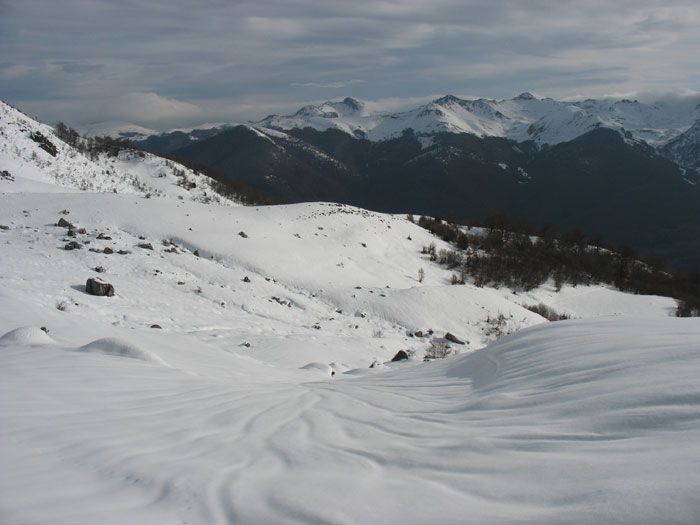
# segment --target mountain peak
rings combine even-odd
[[[447,94],[433,101],[434,104],[439,105],[451,104],[456,103],[458,103],[462,100],[457,97],[453,95],[449,94]]]
[[[342,100],[343,104],[356,111],[359,111],[363,109],[365,104],[360,100],[355,98],[349,97],[347,97]]]
[[[516,100],[536,100],[536,98],[532,93],[528,92],[524,92],[515,97]]]

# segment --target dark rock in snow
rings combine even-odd
[[[139,243],[138,246],[139,247],[141,248],[150,250],[154,250],[154,249],[151,243]]]
[[[106,254],[112,254],[114,253],[112,248],[108,247],[106,247],[103,249],[103,253]]]
[[[86,283],[86,290],[88,294],[99,296],[105,296],[109,297],[113,296],[115,292],[112,284],[105,282],[100,279],[96,278],[89,278]]]
[[[465,343],[452,334],[448,332],[444,335],[444,339],[445,339],[452,342],[456,344],[464,345]]]
[[[81,249],[83,246],[79,242],[75,241],[70,241],[65,245],[64,249],[67,250]]]
[[[72,224],[64,218],[62,216],[56,224],[57,226],[61,227],[72,228],[70,229],[74,228],[73,224]]]
[[[393,362],[403,360],[407,360],[408,358],[408,354],[403,350],[399,350],[396,354],[392,359],[391,361]]]
[[[149,327],[151,328],[156,329],[162,329],[162,327],[158,324],[153,324]]]

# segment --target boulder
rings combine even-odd
[[[464,345],[465,343],[459,339],[454,335],[448,332],[444,335],[444,339],[445,339],[456,344]]]
[[[407,360],[409,356],[408,355],[404,350],[399,350],[396,354],[391,360],[392,362],[397,361],[403,360]]]
[[[64,218],[62,216],[57,223],[56,225],[60,227],[73,228],[74,228],[73,224],[72,224]]]
[[[105,296],[109,297],[114,296],[115,293],[113,285],[102,280],[98,278],[89,278],[86,283],[86,290],[88,294],[99,296]]]

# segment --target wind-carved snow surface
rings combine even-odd
[[[641,139],[654,146],[663,145],[688,130],[700,117],[700,100],[696,97],[690,97],[646,103],[628,100],[589,100],[570,102],[563,102],[548,98],[540,99],[528,93],[523,93],[517,97],[505,100],[483,99],[464,99],[448,95],[416,108],[398,113],[386,112],[376,105],[347,97],[341,101],[332,101],[316,106],[306,106],[291,116],[270,116],[256,125],[285,130],[308,127],[320,130],[337,129],[353,135],[379,141],[397,137],[409,127],[420,137],[441,132],[469,133],[482,137],[505,137],[520,142],[532,140],[539,145],[566,142],[600,126],[627,131],[637,140]]]
[[[162,181],[160,197],[147,198],[137,188],[117,194],[79,191],[58,186],[53,174],[72,161],[69,150],[42,168],[30,158],[42,152],[21,132],[0,150],[0,170],[12,164],[12,179],[0,179],[0,423],[0,514],[2,523],[104,524],[139,523],[695,523],[700,512],[700,320],[673,318],[673,299],[625,294],[604,286],[544,287],[531,291],[449,285],[451,272],[430,262],[420,249],[434,241],[438,250],[449,247],[403,217],[323,202],[274,207],[221,206],[188,199],[174,178],[160,177],[138,158],[128,160],[137,179]],[[447,331],[463,341],[456,356],[427,363],[421,358],[431,342],[442,342]],[[550,324],[523,306],[541,303],[575,319]],[[85,280],[98,276],[116,288],[112,298],[86,294]],[[414,354],[408,361],[390,362],[400,348]],[[61,217],[75,225],[75,236],[56,224]],[[83,248],[63,249],[73,239]]]

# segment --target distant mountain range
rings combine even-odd
[[[558,229],[582,228],[589,235],[601,234],[605,240],[663,254],[676,266],[700,269],[700,96],[644,103],[633,100],[591,100],[564,102],[524,93],[510,100],[464,99],[448,95],[406,111],[390,113],[375,103],[350,98],[305,106],[290,116],[271,115],[254,124],[172,132],[131,140],[149,151],[163,152],[216,169],[289,202],[323,200],[343,202],[382,211],[422,213],[466,219],[483,217],[491,212],[502,212],[529,220],[538,225],[551,222]]]

